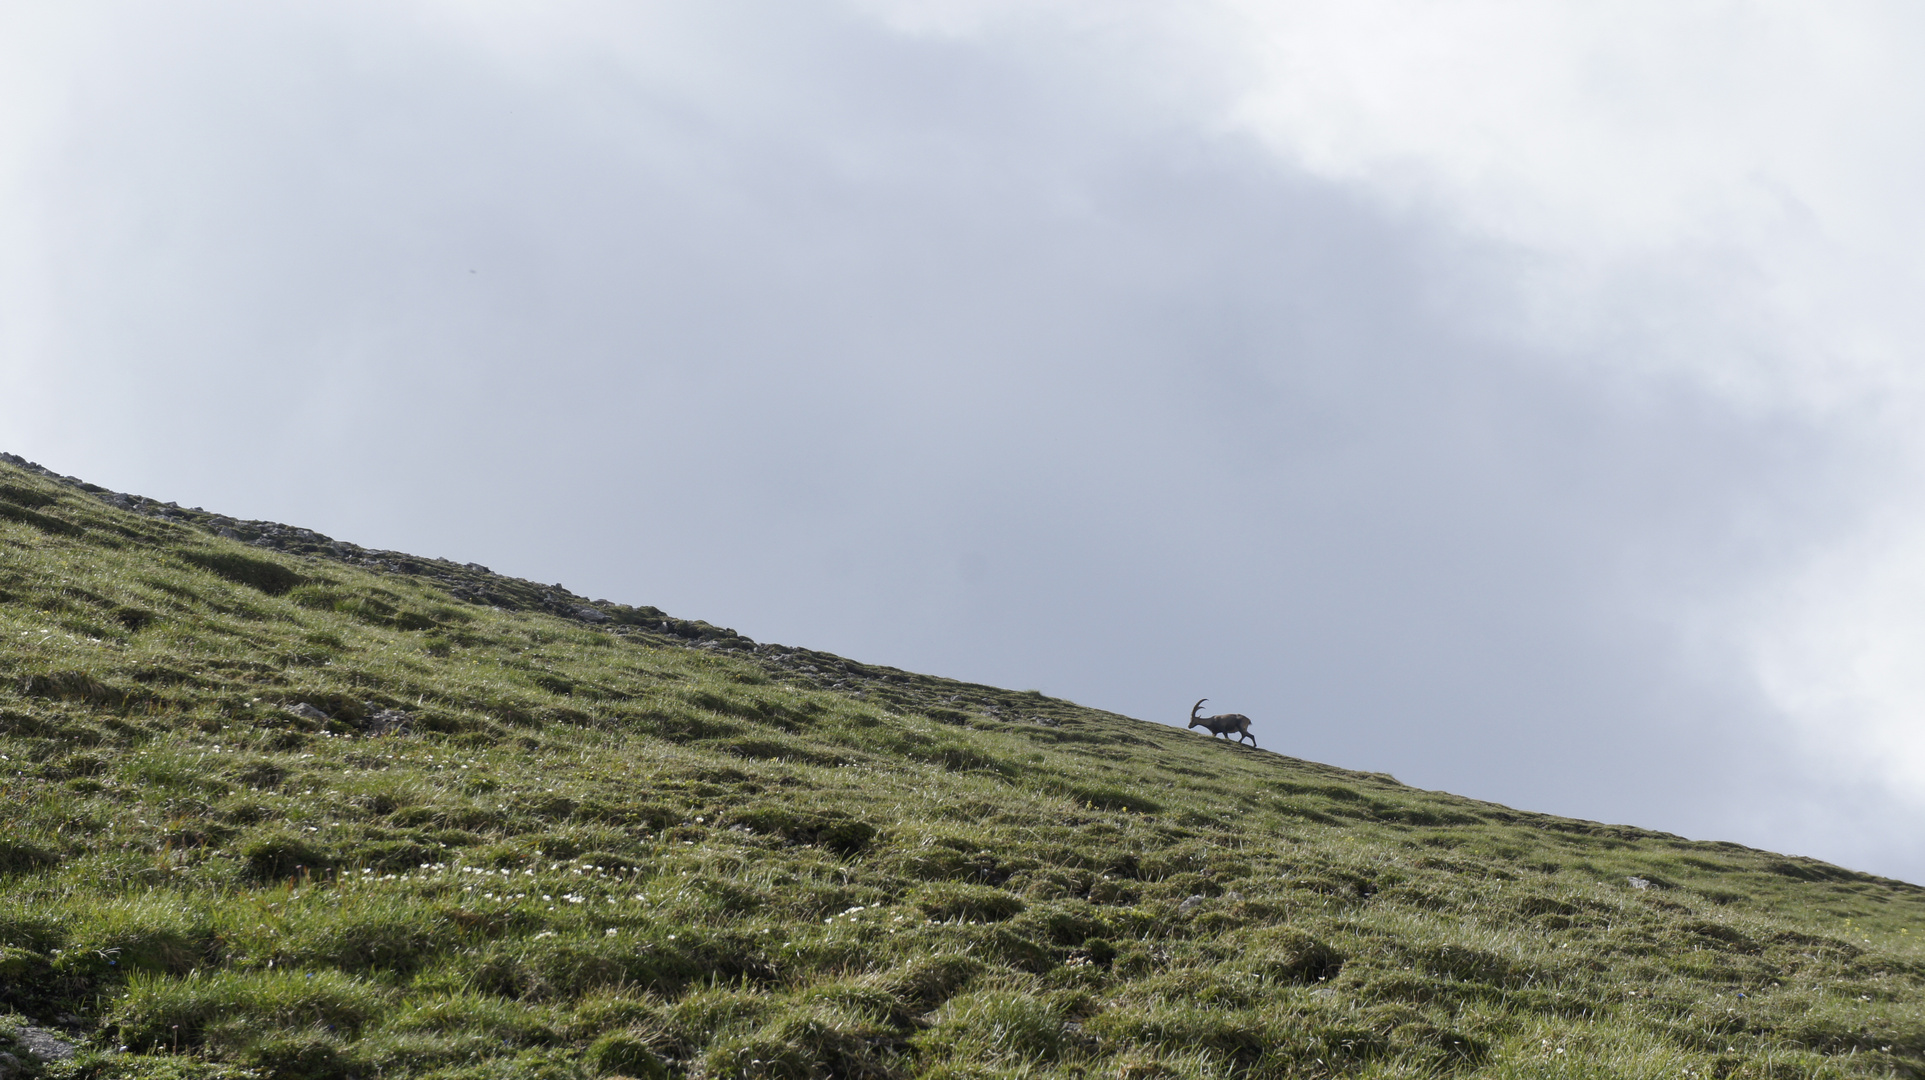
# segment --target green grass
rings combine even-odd
[[[1207,1077],[1855,1077],[1925,1073],[1925,891],[1805,859],[1512,810],[1020,693],[872,667],[448,563],[360,549],[309,534],[131,501],[123,508],[60,478],[0,464],[0,1052],[20,1023],[58,1026],[87,1049],[42,1074],[71,1077]]]

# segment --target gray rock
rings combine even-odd
[[[589,606],[578,606],[573,609],[573,616],[586,622],[597,623],[608,621],[610,617],[605,613]]]
[[[18,1029],[17,1041],[29,1053],[42,1061],[55,1061],[68,1059],[74,1056],[76,1049],[74,1045],[56,1036],[52,1032],[29,1025],[21,1025]]]
[[[297,704],[284,706],[284,711],[301,718],[318,722],[326,722],[332,719],[327,713],[308,703],[303,702]]]
[[[1200,894],[1193,894],[1180,903],[1178,907],[1178,912],[1182,914],[1188,914],[1203,903],[1206,898]]]
[[[363,724],[364,734],[371,735],[399,734],[407,732],[412,719],[410,715],[400,710],[378,708],[372,703],[367,703],[369,712]]]
[[[1639,890],[1646,890],[1651,888],[1652,884],[1649,880],[1636,876],[1631,876],[1626,879],[1632,888]]]

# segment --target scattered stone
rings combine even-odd
[[[60,1038],[50,1031],[27,1024],[18,1024],[16,1028],[16,1041],[28,1054],[42,1062],[60,1061],[73,1057],[76,1051],[75,1045]],[[19,1059],[10,1054],[0,1055],[0,1079],[24,1072]]]
[[[408,730],[412,717],[401,710],[379,708],[375,703],[369,702],[365,704],[369,715],[363,723],[363,732],[368,735],[403,734]]]
[[[1193,894],[1180,903],[1177,910],[1181,914],[1188,914],[1204,902],[1206,898],[1200,894]]]
[[[588,606],[578,606],[573,609],[573,616],[586,622],[597,623],[608,621],[610,617],[605,613]]]
[[[1632,888],[1639,890],[1646,890],[1652,887],[1652,882],[1641,877],[1635,876],[1631,876],[1626,879]]]
[[[293,705],[288,705],[283,707],[285,711],[295,716],[305,719],[318,722],[326,722],[332,719],[329,714],[308,703],[303,702]]]

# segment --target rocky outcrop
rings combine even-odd
[[[10,1024],[11,1038],[8,1037],[9,1025],[0,1024],[0,1080],[11,1080],[15,1077],[38,1075],[39,1070],[37,1066],[67,1059],[75,1056],[76,1046],[51,1031],[28,1024]]]
[[[965,723],[971,715],[993,721],[1060,726],[1069,714],[1062,703],[1033,692],[1016,692],[862,664],[833,654],[755,641],[732,630],[702,621],[675,618],[652,606],[634,606],[583,597],[560,584],[542,584],[498,574],[480,563],[424,558],[399,552],[365,548],[306,529],[268,521],[246,520],[103,488],[75,477],[62,475],[12,454],[0,453],[0,461],[86,494],[116,508],[203,533],[302,558],[331,561],[380,574],[402,575],[440,587],[453,600],[505,610],[543,612],[624,636],[638,636],[655,644],[730,652],[758,665],[777,681],[801,687],[846,693],[903,711],[918,711],[940,722]],[[363,728],[370,733],[406,730],[407,714],[381,712],[371,704]],[[36,508],[21,507],[19,512],[44,517]],[[52,523],[69,528],[68,523],[48,516]]]

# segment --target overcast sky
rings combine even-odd
[[[1759,845],[1925,882],[1925,356],[1925,74],[1919,9],[1894,3],[1629,3],[866,0],[85,4],[0,4],[0,448],[115,488],[466,562],[864,660],[1050,694],[1179,724],[1194,699],[1250,715],[1263,747],[1516,806]]]

